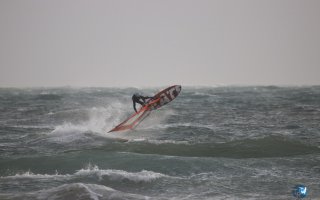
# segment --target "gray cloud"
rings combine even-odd
[[[149,86],[178,84],[187,85],[243,84],[248,85],[283,85],[320,84],[320,38],[320,1],[280,0],[241,0],[213,1],[163,0],[159,1],[139,0],[135,1],[125,0],[109,1],[61,0],[55,1],[25,0],[1,0],[0,5],[0,87],[13,86]]]

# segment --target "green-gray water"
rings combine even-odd
[[[291,190],[297,184],[305,184],[309,190],[308,198],[315,199],[320,197],[320,87],[234,87],[182,88],[181,94],[171,103],[155,111],[134,130],[122,133],[106,133],[133,112],[131,95],[139,89],[133,88],[58,88],[0,89],[0,199],[145,199],[292,199]],[[139,91],[147,95],[155,94],[160,88],[150,88]],[[128,142],[119,141],[115,138],[126,138]]]

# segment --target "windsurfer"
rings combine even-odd
[[[132,99],[133,103],[133,107],[136,113],[137,113],[136,104],[137,103],[141,105],[142,106],[144,106],[146,102],[147,99],[152,99],[153,97],[144,96],[140,95],[142,94],[136,93],[134,95],[133,93]]]

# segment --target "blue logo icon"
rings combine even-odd
[[[297,198],[297,199],[301,199],[307,196],[307,187],[303,185],[296,185],[293,190],[292,192],[293,196]]]

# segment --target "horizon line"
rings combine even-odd
[[[0,89],[40,89],[44,88],[48,89],[61,88],[82,89],[89,88],[117,88],[122,89],[133,88],[137,89],[150,88],[161,88],[168,87],[174,85],[180,85],[178,84],[172,84],[168,85],[164,85],[144,86],[77,86],[71,85],[51,86],[0,86]],[[181,84],[181,86],[189,88],[206,88],[211,87],[209,88],[224,87],[313,87],[320,86],[320,84],[223,84],[201,85]]]

